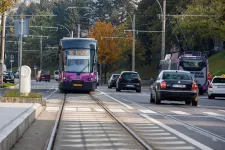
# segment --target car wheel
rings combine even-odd
[[[122,90],[120,88],[116,88],[116,91],[119,92]]]
[[[215,99],[215,97],[210,95],[208,95],[208,99]]]
[[[160,96],[159,96],[157,92],[156,91],[155,98],[155,104],[160,104],[161,102]]]
[[[196,96],[192,101],[192,106],[197,106],[198,104],[198,97]]]
[[[155,99],[153,97],[152,92],[150,95],[150,103],[154,103],[155,101]]]
[[[191,103],[191,101],[185,101],[186,106],[187,105],[190,105]]]
[[[141,93],[141,89],[136,89],[137,94],[138,93]]]

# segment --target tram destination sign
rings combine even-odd
[[[69,50],[67,54],[69,55],[78,56],[89,56],[89,53],[90,51],[86,49],[80,49],[78,50]]]

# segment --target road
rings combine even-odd
[[[156,150],[187,150],[191,149],[202,150],[224,150],[225,146],[225,99],[208,100],[207,95],[199,96],[199,104],[197,107],[184,105],[184,102],[162,101],[161,105],[151,104],[149,101],[150,90],[144,86],[141,93],[137,93],[133,91],[128,91],[116,92],[115,88],[109,89],[103,86],[99,86],[97,90],[92,93],[97,99],[119,119],[124,123],[141,139]],[[88,98],[88,94],[70,93],[66,94],[65,105],[62,115],[62,119],[56,139],[54,149],[128,149],[144,149],[139,145],[133,143],[137,142],[126,132],[111,119],[104,112],[96,103],[96,102]],[[49,83],[47,82],[38,82],[32,81],[32,91],[41,92],[44,98],[48,99],[48,103],[55,105],[55,101],[57,100],[61,101],[64,94],[57,91],[57,82],[53,81]],[[23,146],[23,141],[19,143]],[[108,125],[112,126],[110,129]],[[48,106],[48,109],[52,108]],[[132,146],[133,144],[137,146]]]
[[[109,97],[113,98],[117,101],[129,108],[130,106],[131,113],[134,109],[139,115],[141,115],[147,119],[159,124],[165,131],[165,133],[169,132],[171,135],[171,131],[176,137],[182,138],[187,142],[193,143],[196,145],[202,144],[208,148],[219,150],[224,150],[225,146],[225,99],[208,100],[207,96],[199,96],[199,106],[195,107],[185,105],[184,102],[163,101],[161,105],[150,104],[149,99],[150,91],[146,88],[142,88],[142,93],[138,93],[131,91],[126,91],[118,92],[114,89],[108,89],[105,87],[99,87],[98,90]],[[191,139],[188,140],[187,141],[185,136]],[[176,141],[171,141],[171,143],[175,142]],[[202,146],[199,146],[201,150]],[[169,149],[167,146],[165,149]],[[179,149],[185,149],[184,147]],[[200,143],[195,143],[196,141]]]

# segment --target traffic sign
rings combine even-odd
[[[15,60],[10,60],[11,63],[15,62],[13,61]]]

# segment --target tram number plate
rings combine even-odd
[[[81,87],[83,85],[81,84],[73,84],[73,86]]]

